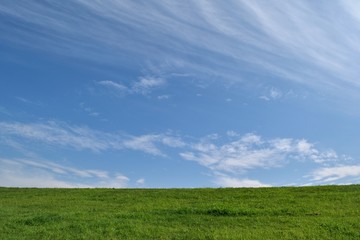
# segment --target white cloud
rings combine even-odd
[[[0,135],[0,144],[4,146],[7,146],[13,149],[18,153],[20,153],[27,157],[36,158],[38,157],[36,153],[32,151],[35,149],[33,149],[29,150],[26,146],[26,144],[23,144],[19,142],[8,137],[1,137]]]
[[[222,187],[269,187],[272,185],[264,184],[257,180],[245,179],[247,178],[243,179],[234,178],[227,176],[222,176],[215,178],[215,179],[214,183],[219,186]]]
[[[145,151],[143,152],[149,153],[154,155],[165,156],[156,146],[155,143],[158,139],[158,136],[156,135],[142,135],[144,136],[131,137],[131,139],[127,140],[124,141],[124,146],[129,149],[138,150]]]
[[[132,84],[132,86],[128,87],[122,84],[115,82],[107,80],[105,81],[101,81],[97,82],[97,83],[110,89],[116,93],[120,95],[129,94],[140,94],[145,95],[149,94],[153,90],[163,86],[166,84],[166,80],[162,78],[148,77],[140,77],[140,79]],[[167,95],[161,95],[163,96],[158,96],[158,99],[163,100],[163,99],[167,99],[170,97]]]
[[[230,130],[226,132],[227,136],[231,137],[235,137],[239,136],[239,134],[232,130]]]
[[[360,177],[360,165],[346,165],[348,166],[343,166],[329,167],[321,168],[314,171],[312,173],[310,176],[311,177],[313,181],[323,182],[323,183],[336,181],[344,178],[351,177]]]
[[[114,90],[119,91],[123,93],[125,93],[129,91],[129,89],[125,86],[119,83],[113,81],[107,80],[103,80],[105,81],[99,81],[98,84],[105,86]]]
[[[261,136],[251,133],[247,133],[249,134],[246,134],[240,138],[240,142],[246,144],[251,144],[249,145],[253,144],[257,145],[262,143],[261,138]]]
[[[27,99],[28,98],[20,97],[19,96],[14,98],[18,99],[17,100],[23,103],[33,105],[40,106],[40,107],[44,105],[44,104],[40,102]]]
[[[38,168],[38,169],[42,169],[53,172],[53,173],[64,174],[69,174],[74,175],[79,177],[88,178],[94,177],[99,178],[108,178],[108,173],[104,171],[96,170],[79,170],[75,168],[61,166],[61,165],[51,162],[45,162],[37,161],[22,159],[17,159],[15,160],[11,160],[20,164]]]
[[[286,138],[282,138],[282,139],[277,138],[270,141],[270,143],[274,148],[279,150],[280,151],[287,152],[291,152],[293,149],[293,139]]]
[[[50,145],[50,150],[62,148],[81,150],[90,150],[96,152],[102,152],[110,150],[116,150],[120,151],[126,149],[144,152],[155,156],[166,157],[168,151],[172,153],[177,152],[182,159],[193,161],[209,169],[212,173],[219,172],[225,174],[246,174],[255,169],[257,170],[283,167],[292,162],[299,164],[305,163],[324,167],[347,162],[351,159],[344,155],[338,155],[333,149],[321,150],[312,143],[305,139],[281,138],[266,139],[255,133],[241,134],[229,130],[225,138],[217,134],[211,134],[197,140],[192,137],[184,138],[170,132],[158,134],[147,134],[136,136],[117,133],[110,133],[94,130],[87,127],[77,126],[51,121],[52,122],[34,123],[0,122],[0,143],[26,155],[27,159],[14,159],[13,163],[26,168],[33,168],[40,173],[50,181],[62,181],[64,186],[68,182],[55,176],[60,175],[72,176],[83,179],[98,179],[98,184],[109,185],[127,181],[122,175],[111,177],[107,172],[99,170],[85,170],[63,166],[55,163],[30,160],[38,158],[36,154],[26,149],[41,149],[36,144]],[[359,167],[355,166],[322,168],[316,171],[311,175],[314,181],[321,181],[326,182],[343,178],[343,176],[355,176]],[[2,173],[10,180],[10,173],[5,169]],[[14,166],[3,159],[3,164]],[[12,167],[11,174],[18,174]],[[234,179],[228,178],[228,184]],[[249,179],[241,177],[244,181]]]
[[[279,91],[281,90],[275,88],[271,88],[267,94],[260,96],[260,99],[267,101],[276,100],[282,97],[283,95],[282,91]]]
[[[178,137],[162,135],[160,135],[160,140],[164,145],[175,148],[180,148],[186,146],[186,143]]]
[[[314,151],[313,146],[313,145],[307,142],[307,141],[303,139],[299,141],[298,142],[296,146],[298,150],[300,153],[307,154],[313,151]]]
[[[85,105],[85,103],[80,103],[79,106],[80,104],[80,108],[90,116],[95,117],[97,117],[101,114],[97,112],[91,108]]]
[[[259,98],[266,101],[270,101],[271,99],[269,97],[265,96],[260,96]]]
[[[145,179],[143,178],[141,178],[137,180],[136,183],[140,185],[144,185],[145,183]]]
[[[159,146],[178,147],[182,147],[186,145],[179,137],[173,136],[169,133],[159,134],[151,134],[138,136],[124,135],[125,134],[108,133],[91,129],[87,127],[77,126],[73,126],[63,123],[51,121],[50,122],[40,123],[32,123],[4,122],[0,122],[0,132],[3,138],[8,139],[2,143],[11,143],[13,146],[15,142],[24,141],[30,141],[49,145],[55,148],[61,147],[72,148],[79,150],[90,150],[95,152],[99,152],[113,149],[116,150],[129,149],[141,151],[151,154],[161,156],[166,156],[160,149]]]
[[[161,100],[165,100],[170,98],[170,96],[168,95],[160,95],[156,97],[158,98],[157,99]]]
[[[281,97],[282,96],[282,92],[280,90],[273,88],[270,90],[270,94],[271,98],[276,99]]]
[[[135,93],[139,93],[145,95],[149,93],[152,90],[156,88],[158,88],[165,85],[166,83],[166,82],[163,78],[145,77],[141,77],[138,81],[133,84],[132,89]]]
[[[108,187],[120,188],[127,187],[129,180],[126,176],[118,173],[111,177],[108,172],[101,170],[84,170],[60,165],[52,162],[29,159],[8,159],[0,158],[0,186],[11,187],[33,187],[72,188],[79,188]]]
[[[33,3],[20,2],[16,4],[3,1],[0,14],[10,20],[1,23],[1,27],[7,34],[1,35],[1,40],[34,48],[41,48],[57,54],[74,56],[117,66],[131,63],[137,59],[159,62],[185,70],[175,72],[182,74],[190,72],[198,76],[221,76],[217,78],[238,81],[241,71],[238,66],[243,63],[250,65],[253,72],[258,72],[262,75],[280,77],[285,80],[307,85],[322,90],[326,89],[340,95],[338,89],[359,89],[357,61],[360,50],[360,46],[357,40],[358,36],[360,18],[358,13],[359,5],[354,1],[336,1],[316,3],[312,1],[270,1],[269,5],[258,1],[245,0],[239,1],[228,1],[226,5],[215,1],[155,2],[144,5],[135,1],[88,1],[81,0],[70,3],[60,2],[55,6],[39,2]],[[199,56],[215,56],[202,62]],[[19,22],[16,27],[7,22]],[[222,62],[215,59],[230,59]],[[76,14],[68,9],[76,9]],[[318,9],[322,9],[322,14],[318,14]],[[143,14],[145,6],[147,14]]]
[[[69,147],[79,149],[89,149],[95,151],[102,151],[111,148],[122,148],[121,143],[119,138],[115,135],[105,133],[98,131],[92,130],[86,127],[71,126],[66,124],[51,121],[44,123],[34,123],[26,124],[14,122],[0,122],[0,132],[5,136],[12,137],[19,137],[26,139],[33,140],[55,146]]]
[[[166,146],[176,148],[183,147],[186,145],[185,144],[180,138],[172,136],[161,134],[147,134],[149,135],[135,136],[134,136],[129,139],[124,141],[123,143],[126,148],[137,150],[140,150],[154,155],[165,156],[157,146],[156,148],[156,143],[161,143],[161,144]]]
[[[267,140],[263,140],[261,136],[251,133],[241,136],[237,136],[237,138],[227,143],[217,144],[208,139],[200,142],[191,144],[192,149],[179,153],[183,159],[194,161],[215,171],[221,171],[237,173],[242,173],[248,170],[258,168],[271,168],[283,166],[290,161],[300,160],[303,161],[308,160],[317,163],[322,163],[341,159],[334,150],[321,151],[315,148],[314,145],[303,139],[278,138]],[[231,131],[230,136],[236,137]]]

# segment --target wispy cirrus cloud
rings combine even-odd
[[[15,99],[25,104],[33,105],[36,106],[40,107],[44,106],[44,104],[38,101],[30,100],[30,99],[18,96],[16,97],[15,98]]]
[[[338,165],[340,166],[328,167],[323,167],[315,170],[307,177],[310,177],[314,184],[325,184],[334,183],[339,180],[343,180],[347,178],[355,178],[360,179],[360,165]]]
[[[79,104],[80,107],[83,112],[88,113],[86,114],[93,117],[97,117],[101,114],[100,113],[96,111],[92,108],[88,106],[84,103],[83,102]]]
[[[83,188],[104,187],[109,187],[118,188],[127,187],[130,179],[123,174],[117,173],[110,174],[106,171],[94,169],[88,170],[65,166],[49,161],[29,159],[18,159],[0,158],[0,186],[11,187],[35,187],[70,188],[79,187]]]
[[[157,99],[160,100],[165,100],[170,98],[170,96],[168,95],[161,95],[157,96]]]
[[[163,78],[145,77],[141,77],[138,81],[133,84],[132,89],[133,92],[138,93],[145,95],[149,93],[151,90],[162,86],[166,84],[166,82]]]
[[[166,80],[162,78],[148,77],[140,77],[138,81],[133,82],[131,86],[128,87],[120,83],[108,80],[102,81],[97,82],[98,84],[108,88],[110,90],[117,95],[124,96],[122,95],[131,94],[137,94],[146,95],[150,93],[152,91],[158,88],[162,87],[166,84]]]
[[[167,133],[163,134],[151,134],[136,136],[132,136],[127,134],[115,133],[109,133],[95,130],[82,126],[74,126],[59,122],[51,121],[42,123],[30,123],[8,122],[0,122],[0,133],[3,138],[12,139],[12,143],[19,141],[33,141],[55,147],[61,147],[82,150],[90,150],[96,152],[100,152],[110,150],[116,150],[129,149],[146,152],[153,155],[164,156],[167,155],[160,150],[159,145],[174,147],[181,147],[186,144],[178,137]],[[2,141],[6,144],[7,141]]]
[[[92,129],[82,126],[75,126],[60,122],[50,121],[38,123],[0,122],[0,143],[23,153],[28,158],[21,158],[1,161],[8,166],[25,166],[40,172],[51,182],[60,179],[53,177],[57,174],[73,176],[82,179],[110,179],[109,173],[97,170],[81,170],[69,167],[65,167],[55,163],[31,160],[38,158],[37,154],[30,151],[24,146],[36,144],[48,145],[51,149],[63,149],[88,150],[99,153],[103,153],[114,150],[119,151],[125,150],[140,151],[154,156],[165,157],[170,153],[177,154],[182,159],[195,162],[209,170],[215,186],[266,186],[273,185],[254,178],[251,174],[256,171],[267,171],[275,168],[279,171],[287,171],[287,167],[295,162],[299,165],[310,165],[316,169],[311,172],[302,173],[312,183],[318,183],[335,182],[342,179],[359,177],[358,165],[339,165],[349,163],[352,159],[344,155],[339,155],[334,149],[321,150],[314,144],[305,139],[281,138],[273,138],[267,139],[255,133],[240,134],[234,131],[228,131],[226,137],[216,134],[211,134],[199,139],[189,136],[185,137],[169,132],[156,134],[132,135],[121,133],[109,133]],[[10,173],[5,171],[8,167],[2,172],[10,180]],[[11,170],[13,175],[15,170]]]
[[[123,141],[123,143],[124,147],[129,149],[138,150],[155,155],[162,156],[166,156],[160,149],[156,147],[155,143],[160,143],[165,146],[176,148],[180,148],[185,146],[186,145],[180,138],[176,137],[163,135],[149,134],[150,135],[134,136],[127,140]]]
[[[131,1],[89,1],[77,0],[70,3],[48,2],[50,3],[21,1],[14,4],[10,1],[2,1],[0,5],[1,18],[6,18],[6,21],[0,21],[1,41],[18,44],[28,47],[41,49],[58,54],[62,54],[118,65],[129,61],[143,64],[148,61],[161,63],[165,62],[179,73],[188,73],[204,79],[215,75],[216,79],[245,82],[246,78],[238,77],[245,73],[250,73],[255,75],[276,77],[285,81],[293,82],[336,94],[341,90],[352,91],[360,88],[357,65],[360,46],[357,40],[359,30],[359,4],[355,1],[314,2],[310,1],[292,2],[284,2],[273,0],[266,5],[261,1],[242,0],[238,1],[228,1],[226,5],[219,2],[200,1],[170,2],[165,1],[142,3]],[[119,87],[109,82],[105,83],[114,87]],[[138,91],[144,90],[141,86]]]
[[[117,136],[90,129],[86,127],[71,126],[67,124],[50,121],[45,123],[33,123],[5,122],[0,122],[0,131],[2,135],[15,138],[19,138],[37,141],[41,143],[45,143],[49,145],[67,147],[78,149],[88,149],[94,151],[100,151],[112,148],[122,148]]]
[[[129,92],[130,90],[125,86],[123,84],[108,80],[105,80],[97,82],[98,84],[106,87],[119,94],[125,94]]]
[[[276,100],[282,97],[283,95],[282,91],[279,91],[281,90],[275,88],[271,88],[268,92],[267,94],[260,96],[260,99],[262,99],[266,101]]]

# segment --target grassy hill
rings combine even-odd
[[[356,185],[349,186],[334,186],[287,188],[231,189],[72,189],[44,189],[0,188],[0,239],[360,239],[360,186]]]

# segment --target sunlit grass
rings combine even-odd
[[[360,185],[336,186],[289,188],[233,189],[32,189],[0,188],[0,239],[360,239]]]

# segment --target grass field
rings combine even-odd
[[[360,239],[360,186],[356,185],[349,186],[334,186],[291,188],[229,189],[32,189],[0,188],[0,239]]]

